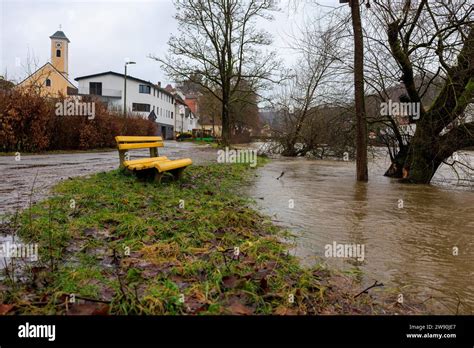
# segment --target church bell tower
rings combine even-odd
[[[50,36],[51,42],[51,64],[60,72],[67,78],[68,76],[68,45],[70,41],[66,36],[63,31],[59,30]]]

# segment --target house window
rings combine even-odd
[[[59,50],[56,50],[56,57],[61,57],[61,50],[57,49]]]
[[[150,112],[150,104],[132,103],[132,111],[139,112]]]
[[[147,85],[139,85],[139,93],[150,94],[151,94],[151,87]]]
[[[171,118],[173,119],[174,114],[175,113],[171,112]]]
[[[89,85],[89,94],[93,95],[97,95],[101,96],[102,94],[102,83],[100,82],[90,82]]]
[[[51,85],[51,80],[50,79],[46,79],[45,83],[46,85],[46,87],[50,87]]]

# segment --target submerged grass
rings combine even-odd
[[[361,288],[351,289],[355,282],[347,277],[332,275],[325,267],[302,268],[282,241],[286,233],[272,224],[270,220],[251,208],[250,201],[240,193],[240,188],[248,182],[252,169],[242,164],[227,165],[215,164],[206,166],[193,166],[187,169],[181,182],[165,182],[160,185],[141,181],[117,171],[97,174],[89,178],[76,178],[62,182],[56,186],[52,197],[31,207],[20,215],[18,233],[24,242],[39,244],[40,261],[23,274],[20,280],[4,278],[0,300],[10,313],[23,314],[284,314],[384,313],[402,311],[398,306],[389,308],[375,304],[368,295],[352,298]]]

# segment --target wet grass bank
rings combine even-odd
[[[117,171],[97,174],[89,178],[76,178],[62,182],[55,187],[51,197],[16,216],[5,230],[18,235],[24,243],[38,243],[40,260],[34,263],[16,264],[5,269],[0,292],[0,314],[208,314],[365,314],[411,312],[409,307],[375,303],[369,295],[353,297],[362,290],[355,279],[336,275],[320,265],[309,269],[301,267],[297,259],[290,255],[288,246],[281,241],[288,233],[273,225],[269,219],[251,208],[251,201],[239,193],[257,172],[247,165],[213,165],[188,167],[181,182],[165,182],[160,185],[141,181]]]

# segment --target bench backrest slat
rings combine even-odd
[[[163,147],[163,143],[161,142],[149,142],[147,143],[131,143],[119,144],[118,146],[119,150],[137,149],[146,148],[159,147]]]
[[[115,139],[117,143],[126,142],[155,142],[157,141],[161,142],[163,141],[162,137],[158,136],[116,136]]]

